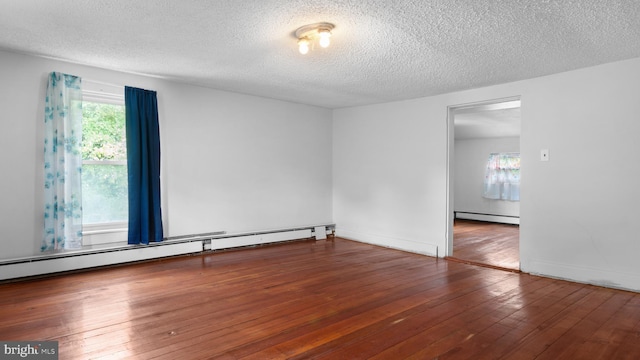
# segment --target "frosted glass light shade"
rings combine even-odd
[[[299,47],[299,52],[304,55],[305,54],[307,54],[309,50],[309,41],[305,39],[301,39],[298,43]]]
[[[325,48],[329,46],[330,44],[330,40],[331,32],[330,32],[327,30],[322,30],[320,31],[319,32],[319,43],[321,47]]]

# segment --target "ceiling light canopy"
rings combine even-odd
[[[331,30],[333,30],[335,26],[330,23],[322,22],[313,24],[306,25],[299,28],[295,31],[295,35],[298,41],[299,52],[304,55],[308,53],[316,40],[321,47],[325,48],[330,45]]]

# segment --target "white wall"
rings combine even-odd
[[[165,111],[163,125],[163,154],[166,166],[163,174],[169,203],[167,208],[168,228],[171,235],[189,234],[221,230],[229,232],[279,228],[332,222],[331,111],[326,109],[175,84],[162,88]]]
[[[46,75],[52,71],[61,71],[97,81],[140,87],[158,91],[162,162],[162,195],[165,236],[189,234],[222,230],[231,232],[260,230],[328,223],[332,220],[331,111],[327,109],[219,91],[152,78],[7,52],[0,50],[0,77],[5,83],[0,89],[2,129],[0,133],[0,152],[5,154],[0,183],[0,260],[37,254],[43,225],[42,214],[42,128]]]
[[[488,157],[490,153],[511,152],[520,152],[520,137],[504,137],[502,138],[490,138],[456,139],[454,147],[454,177],[454,211],[507,216],[519,216],[519,202],[502,200],[487,199],[482,197],[484,180]]]
[[[520,257],[523,271],[603,285],[640,290],[640,221],[639,161],[640,147],[640,58],[530,80],[406,101],[342,109],[333,112],[325,109],[177,84],[167,81],[0,51],[0,76],[6,83],[0,89],[1,120],[0,151],[5,154],[0,181],[0,260],[35,254],[42,228],[42,133],[43,101],[46,73],[57,70],[96,80],[158,90],[162,145],[163,209],[167,236],[219,230],[236,231],[336,222],[338,235],[406,250],[443,256],[447,238],[447,106],[517,96],[522,96],[522,124],[521,147],[522,163]],[[539,150],[550,148],[550,162],[539,162]]]
[[[523,171],[522,184],[525,199],[521,203],[521,267],[527,271],[592,283],[640,290],[640,220],[640,189],[638,185],[640,176],[640,140],[640,58],[532,80],[526,83],[527,92],[522,99],[522,133],[521,150]],[[550,150],[549,162],[538,161],[542,148]]]
[[[447,181],[446,170],[447,148],[447,106],[518,96],[522,99],[521,157],[522,161],[520,255],[522,271],[584,282],[640,290],[640,240],[640,186],[640,162],[636,159],[640,151],[640,58],[518,82],[407,101],[334,110],[334,218],[337,234],[359,240],[413,251],[443,254],[447,241]],[[550,149],[550,162],[539,162],[539,153],[542,148]]]
[[[422,253],[436,255],[438,245],[441,252],[446,224],[446,189],[445,184],[446,172],[447,110],[444,98],[430,98],[416,100],[334,110],[334,151],[333,155],[334,193],[334,218],[338,235],[357,240]]]

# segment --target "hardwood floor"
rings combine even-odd
[[[485,268],[335,238],[324,241],[302,241],[267,247],[176,258],[36,280],[0,285],[0,340],[54,340],[59,342],[60,359],[477,359],[631,359],[640,357],[640,294]]]
[[[453,258],[473,263],[482,264],[505,269],[519,270],[519,226],[506,224],[457,219],[454,224],[454,235]]]

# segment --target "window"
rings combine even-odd
[[[83,129],[82,152],[83,159],[82,174],[83,225],[123,222],[128,220],[126,149],[125,124],[125,110],[124,105],[84,101],[83,106]]]
[[[487,162],[485,175],[483,197],[489,199],[502,200],[519,201],[520,179],[520,153],[491,153]]]

